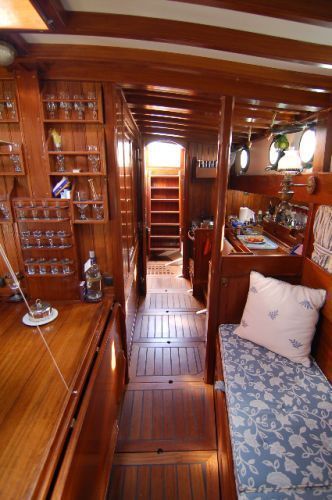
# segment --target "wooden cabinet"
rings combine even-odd
[[[179,175],[166,175],[168,174],[149,175],[149,219],[150,223],[149,246],[150,253],[159,253],[166,250],[180,250],[180,234],[179,230],[180,226],[180,180]]]
[[[76,302],[54,304],[60,314],[55,321],[41,328],[66,382],[68,390],[62,381],[36,329],[25,326],[20,322],[26,308],[22,305],[0,304],[1,317],[6,319],[0,341],[1,356],[0,367],[0,390],[2,423],[0,431],[0,496],[7,499],[27,498],[102,498],[106,493],[117,432],[118,411],[124,383],[125,363],[122,340],[124,333],[120,306],[115,304],[109,319],[111,303],[87,304]]]

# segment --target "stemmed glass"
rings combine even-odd
[[[36,231],[33,231],[33,237],[35,238],[36,244],[37,247],[40,248],[42,247],[41,241],[42,235],[42,231],[38,230],[34,230]]]
[[[47,269],[46,264],[47,266],[47,262],[46,258],[42,258],[38,260],[39,268],[39,272],[41,275],[46,274],[47,274]]]
[[[4,97],[6,100],[6,107],[9,112],[10,110],[10,116],[12,120],[16,119],[16,111],[15,102],[11,93],[9,92],[7,92],[4,96]]]
[[[16,206],[17,214],[17,218],[20,219],[25,219],[26,217],[24,205],[22,202],[17,202]]]
[[[89,154],[88,157],[88,162],[90,166],[91,164],[91,170],[94,172],[99,172],[100,168],[99,167],[99,156],[96,154]],[[97,146],[93,145],[87,145],[88,151],[97,151]]]
[[[50,217],[50,211],[48,201],[44,201],[46,200],[42,201],[43,213],[45,219],[51,218]]]
[[[47,230],[45,234],[48,239],[49,245],[51,248],[54,247],[54,240],[53,240],[55,232],[53,231],[55,230]]]
[[[5,106],[3,102],[0,102],[0,120],[3,120],[4,118],[3,114]]]
[[[30,235],[30,231],[28,230],[24,230],[26,231],[21,231],[20,236],[21,234],[22,241],[24,248],[30,248],[31,245],[30,244],[29,239]]]
[[[71,262],[70,259],[66,258],[61,261],[62,269],[63,274],[70,274],[71,270],[70,266]]]
[[[72,107],[72,106],[71,102],[68,102],[69,98],[69,94],[66,92],[60,92],[59,95],[59,99],[61,99],[59,106],[60,108],[64,110],[64,116],[66,120],[70,119],[70,114]]]
[[[83,96],[77,94],[72,97],[75,99],[74,105],[74,109],[78,114],[78,118],[79,120],[83,120],[84,118],[85,106],[84,102],[81,101],[82,98],[83,100]]]
[[[10,156],[10,160],[12,163],[14,167],[14,171],[20,173],[18,172],[22,172],[21,160],[19,154],[17,154],[18,148],[19,150],[19,145],[16,143],[12,143],[9,147],[9,148],[12,153]]]
[[[88,92],[87,97],[89,101],[87,105],[88,109],[92,110],[92,116],[93,120],[97,120],[98,116],[97,111],[98,107],[97,109],[96,95],[95,92]]]
[[[36,263],[35,259],[31,258],[30,258],[25,261],[25,264],[27,268],[27,273],[30,275],[34,275],[36,272],[35,263]]]
[[[57,233],[57,237],[61,238],[60,239],[60,248],[66,248],[70,245],[67,243],[66,242],[66,238],[68,237],[67,233],[63,230],[59,230]]]
[[[51,274],[57,274],[59,273],[59,269],[58,265],[59,263],[57,258],[54,258],[50,260],[51,266]]]
[[[6,283],[11,290],[12,290],[13,294],[9,299],[10,302],[19,302],[23,300],[23,299],[19,291],[19,288],[16,282],[10,274],[6,274],[8,275],[5,275],[5,279]],[[16,273],[16,277],[18,281],[22,279],[22,275],[20,273]]]
[[[55,114],[57,110],[57,104],[58,103],[54,102],[55,96],[54,94],[48,94],[47,93],[46,98],[48,101],[46,105],[47,110],[49,118],[52,119],[56,118],[55,117]]]
[[[88,204],[86,203],[80,203],[76,205],[78,206],[77,207],[79,212],[79,219],[82,220],[87,220],[86,211],[88,207]]]

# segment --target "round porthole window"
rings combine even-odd
[[[236,174],[240,175],[245,173],[248,170],[250,161],[250,153],[248,148],[247,147],[243,147],[237,152],[235,162],[235,168]]]
[[[273,140],[270,146],[269,151],[269,163],[271,166],[272,167],[277,167],[280,156],[280,150],[276,147],[276,143],[275,140]]]
[[[313,158],[316,146],[316,131],[313,129],[308,129],[303,132],[300,140],[299,149],[299,155],[301,160],[303,164],[307,164],[311,162]]]

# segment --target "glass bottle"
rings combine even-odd
[[[89,251],[89,260],[86,264],[85,276],[86,280],[86,300],[90,302],[99,302],[102,298],[102,279],[99,267],[96,262],[95,251]]]

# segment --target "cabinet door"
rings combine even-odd
[[[125,356],[121,345],[120,322],[120,308],[116,305],[95,362],[69,442],[54,489],[51,493],[52,498],[72,499],[77,498],[91,498],[95,500],[104,498],[107,490],[114,451],[116,443],[118,428],[117,420],[125,379]]]

